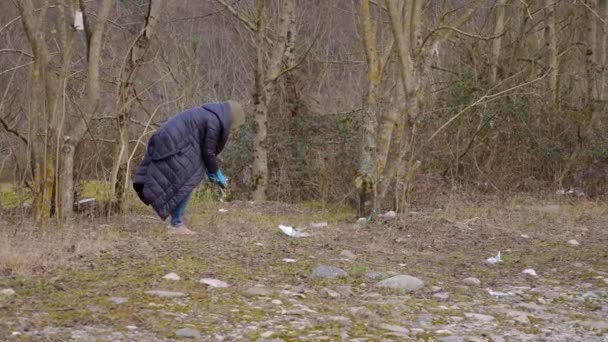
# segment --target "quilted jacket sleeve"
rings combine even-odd
[[[201,147],[202,153],[202,158],[207,172],[215,173],[219,169],[216,158],[218,143],[221,133],[221,128],[219,120],[213,116],[211,117],[213,118],[208,121],[206,126],[204,139],[203,143]]]

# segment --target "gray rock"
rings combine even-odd
[[[356,258],[357,256],[352,252],[349,250],[344,250],[340,253],[340,257],[345,258],[351,260],[357,259]]]
[[[8,288],[0,290],[0,295],[2,295],[8,297],[16,295],[16,292],[11,288]]]
[[[335,299],[340,297],[341,296],[340,293],[337,292],[333,290],[326,288],[322,288],[324,289],[321,289],[320,293],[323,297],[328,298]]]
[[[409,329],[399,326],[395,325],[385,324],[380,324],[379,327],[380,328],[384,330],[400,334],[405,334],[403,335],[409,334]]]
[[[432,296],[437,300],[442,301],[448,301],[450,298],[450,293],[446,292],[438,292],[440,293],[436,293]]]
[[[341,296],[346,297],[350,297],[354,295],[354,293],[352,287],[347,285],[342,285],[344,286],[340,286],[336,287],[336,290]]]
[[[437,286],[433,286],[429,289],[431,293],[437,293],[442,292],[443,289],[441,287]]]
[[[469,277],[462,280],[462,283],[469,286],[475,286],[477,287],[481,285],[481,281],[478,279],[473,277]]]
[[[111,303],[116,304],[121,304],[129,302],[127,297],[110,297],[109,300]]]
[[[466,318],[482,322],[487,323],[495,320],[496,319],[492,316],[476,313],[464,313],[464,314]]]
[[[376,280],[385,278],[390,277],[396,275],[396,273],[394,272],[380,272],[376,271],[374,272],[370,272],[365,274],[365,277],[372,280]]]
[[[438,340],[441,342],[464,342],[464,338],[460,336],[447,336],[440,339]]]
[[[608,330],[608,321],[580,321],[576,323],[578,323],[582,326],[588,328],[588,329],[599,330]]]
[[[528,312],[536,314],[540,314],[544,313],[545,309],[545,307],[532,302],[527,302],[529,303],[520,303],[516,305],[516,308],[521,309]]]
[[[528,318],[528,314],[525,312],[518,311],[512,310],[503,310],[504,315],[505,314],[510,318],[519,323],[524,324],[530,324],[530,320]]]
[[[407,275],[399,275],[383,280],[376,284],[377,287],[404,290],[412,292],[418,290],[424,286],[424,282],[421,280],[415,277]]]
[[[327,266],[323,265],[314,269],[312,273],[312,276],[316,278],[329,278],[346,277],[348,276],[347,272],[339,268],[331,266]]]
[[[175,334],[177,337],[186,338],[197,338],[201,336],[200,332],[196,330],[189,328],[184,328],[176,331]]]
[[[366,217],[359,217],[361,218],[357,219],[356,223],[359,225],[365,225],[369,222],[368,221]]]
[[[179,297],[183,297],[187,295],[183,294],[185,293],[172,291],[158,290],[153,290],[149,291],[146,291],[145,294],[159,297],[172,298]]]
[[[244,294],[249,297],[262,296],[268,296],[272,293],[269,290],[261,286],[255,286],[246,290]]]

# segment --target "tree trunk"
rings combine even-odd
[[[548,96],[547,97],[549,104],[555,108],[557,108],[559,100],[558,77],[559,67],[558,62],[557,39],[556,25],[555,0],[545,0],[544,17],[545,24],[544,35],[546,51],[545,56],[546,56],[545,63],[549,73],[546,86]]]
[[[118,143],[115,149],[111,180],[112,190],[112,197],[116,204],[116,208],[121,211],[124,211],[126,192],[128,179],[126,179],[128,158],[130,153],[128,128],[137,94],[134,83],[139,68],[144,61],[145,53],[149,45],[157,22],[161,12],[161,2],[158,0],[148,0],[148,11],[145,20],[144,27],[135,41],[128,50],[121,73],[119,77],[120,81],[118,92],[116,110],[116,121],[117,137]]]
[[[271,51],[268,53],[266,46],[267,37],[265,31],[266,27],[265,0],[258,0],[257,9],[256,36],[256,67],[254,101],[254,127],[255,135],[253,143],[253,151],[254,159],[252,167],[254,189],[253,198],[256,202],[266,200],[269,176],[268,169],[268,153],[266,144],[267,138],[267,125],[268,109],[275,94],[277,79],[283,74],[281,69],[285,56],[289,54],[287,47],[291,37],[295,32],[295,0],[287,0],[281,1],[280,15],[278,27],[278,35],[274,41]],[[269,55],[268,60],[265,55]]]
[[[498,67],[500,58],[502,45],[502,36],[499,36],[492,41],[491,65],[490,80],[491,84],[495,84],[497,80],[498,71]],[[506,10],[507,0],[499,0],[497,5],[497,9],[496,20],[494,28],[494,35],[495,37],[499,35],[503,32],[505,24],[505,14]]]
[[[355,180],[355,185],[358,195],[359,204],[358,207],[358,216],[371,216],[373,209],[377,206],[376,199],[377,165],[376,150],[378,115],[377,90],[381,83],[382,79],[382,68],[378,53],[376,38],[376,30],[371,11],[369,0],[363,0],[361,3],[362,25],[362,34],[367,63],[367,72],[368,84],[365,104],[365,108],[363,112],[362,123],[361,142],[359,154],[358,169],[358,174]]]
[[[59,178],[57,184],[57,189],[59,201],[58,205],[59,209],[58,212],[62,220],[68,220],[71,216],[73,212],[74,200],[74,164],[75,148],[70,141],[68,141],[63,143],[61,147],[59,173]]]

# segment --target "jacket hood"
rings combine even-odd
[[[203,105],[203,108],[211,112],[216,114],[220,121],[222,128],[225,132],[230,132],[232,121],[232,114],[230,108],[229,102],[223,102],[221,103],[212,103]]]

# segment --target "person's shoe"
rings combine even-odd
[[[194,235],[195,233],[187,228],[184,224],[180,224],[176,226],[168,226],[169,232],[173,234],[180,235]]]

